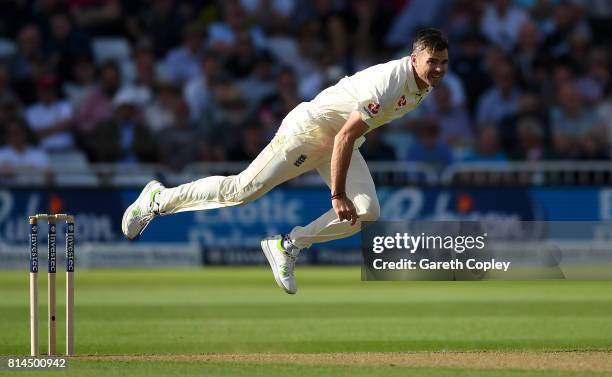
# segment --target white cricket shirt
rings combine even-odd
[[[368,132],[382,125],[401,117],[419,105],[431,91],[431,87],[421,90],[417,86],[409,56],[400,59],[373,66],[342,79],[335,85],[324,90],[309,103],[308,110],[315,122],[320,125],[326,125],[334,128],[336,132],[340,130],[351,112],[358,111],[361,115],[362,120],[369,126]],[[361,146],[362,141],[355,144]]]

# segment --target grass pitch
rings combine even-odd
[[[108,270],[76,271],[76,357],[70,360],[69,375],[100,376],[123,374],[133,376],[197,375],[202,376],[439,376],[602,376],[612,374],[612,282],[543,281],[535,282],[361,282],[359,268],[318,268],[298,266],[297,274],[300,291],[293,297],[277,288],[268,268],[213,268],[177,270]],[[0,271],[0,355],[25,355],[29,352],[28,275],[26,271]],[[58,349],[63,350],[63,274],[58,274]],[[46,351],[46,308],[40,305],[41,351]],[[45,302],[45,274],[40,275],[40,301]],[[14,373],[0,367],[0,375]],[[39,374],[24,372],[23,376]]]

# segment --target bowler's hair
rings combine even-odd
[[[448,49],[448,41],[446,37],[440,30],[432,28],[425,28],[427,29],[422,29],[417,32],[413,41],[412,52],[415,53],[420,52],[424,50],[430,50],[435,52],[439,51],[443,51]]]

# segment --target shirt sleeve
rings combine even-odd
[[[364,122],[370,126],[372,126],[373,120],[379,116],[381,112],[381,107],[380,100],[376,97],[371,97],[371,98],[363,100],[358,101],[354,110],[360,113],[361,118]]]
[[[392,94],[400,80],[395,70],[390,71],[386,70],[375,71],[361,77],[356,78],[355,86],[359,88],[357,95],[357,101],[353,110],[359,112],[361,118],[368,126],[373,127],[377,126],[379,122],[377,122],[378,118],[382,118],[385,106],[392,96]]]

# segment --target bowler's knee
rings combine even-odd
[[[367,221],[372,222],[377,220],[380,216],[380,206],[378,201],[376,197],[368,197],[367,200],[362,201],[358,207],[358,214],[361,221]]]
[[[239,203],[243,204],[252,201],[261,196],[261,191],[262,185],[252,181],[250,182],[244,182],[237,176],[227,176],[222,182],[220,186],[220,192],[224,201],[234,203]]]

